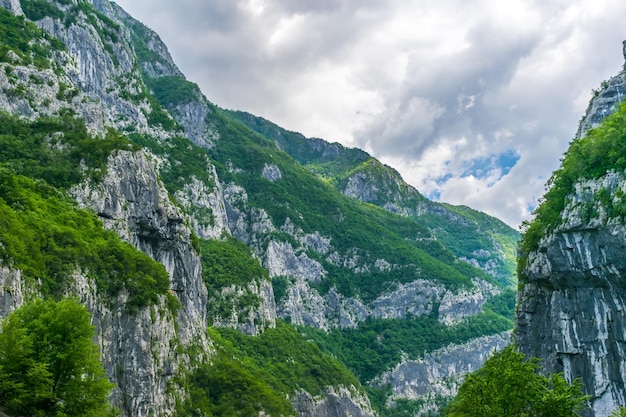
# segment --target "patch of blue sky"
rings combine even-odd
[[[469,165],[461,175],[463,177],[473,176],[476,178],[481,179],[490,176],[494,170],[500,170],[500,176],[505,176],[516,164],[520,160],[520,155],[513,150],[508,151],[497,155],[491,155],[475,159],[469,162]]]
[[[435,190],[425,195],[426,198],[432,201],[439,201],[441,198],[441,190]]]
[[[435,180],[436,184],[440,186],[444,184],[454,176],[451,174],[446,174],[446,175],[439,177]]]

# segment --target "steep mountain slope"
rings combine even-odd
[[[429,412],[451,395],[464,372],[477,368],[492,349],[506,344],[512,324],[510,254],[515,232],[494,219],[470,209],[431,203],[402,181],[398,174],[360,150],[347,150],[317,139],[281,143],[244,125],[239,118],[209,102],[178,70],[158,36],[110,1],[24,0],[0,3],[0,17],[0,124],[0,208],[3,212],[0,234],[0,315],[4,316],[30,298],[75,295],[92,311],[106,371],[116,385],[110,401],[125,415],[220,415],[235,407],[251,415],[374,415],[362,383],[384,416],[400,410],[387,407],[400,402],[406,410]],[[346,192],[347,184],[364,172],[368,175],[350,190],[377,190],[382,197],[371,200]],[[338,148],[321,157],[287,147],[308,147],[313,143],[321,149]],[[451,363],[450,352],[462,352],[472,360]],[[413,365],[427,368],[426,375],[409,370]],[[330,173],[347,181],[329,181]]]
[[[516,245],[519,238],[518,233],[498,220],[485,214],[466,207],[457,207],[431,201],[424,197],[414,188],[406,183],[396,170],[381,163],[362,150],[354,148],[347,148],[337,143],[331,143],[315,138],[306,138],[298,133],[287,131],[264,119],[243,112],[229,111],[228,115],[235,118],[273,142],[305,167],[345,195],[381,207],[390,212],[414,219],[426,228],[459,258],[489,273],[505,285],[512,285],[515,268]]]
[[[199,203],[210,200],[218,190],[214,170],[208,158],[183,137],[184,131],[145,89],[132,45],[119,39],[129,39],[131,35],[118,16],[124,12],[108,2],[99,3],[100,10],[85,2],[21,1],[8,4],[15,15],[0,8],[0,71],[1,135],[0,139],[1,167],[0,207],[2,211],[0,297],[2,317],[31,298],[75,295],[91,310],[105,369],[115,386],[110,402],[125,416],[211,414],[228,401],[227,393],[207,393],[202,371],[219,357],[235,378],[231,380],[211,379],[212,388],[235,387],[242,401],[252,404],[252,413],[295,415],[294,403],[311,413],[337,401],[356,415],[371,415],[368,402],[359,392],[358,383],[341,364],[320,352],[296,334],[291,336],[291,349],[281,359],[292,362],[297,352],[311,352],[291,374],[304,386],[270,387],[269,376],[255,374],[244,353],[224,351],[229,339],[207,335],[207,314],[212,310],[201,264],[214,253],[220,254],[232,246],[218,241],[200,254],[202,244],[188,225],[196,222],[207,237],[217,225],[209,219]],[[191,217],[174,201],[174,193],[190,182],[205,191]],[[246,252],[238,251],[235,258],[253,265],[255,260]],[[143,148],[148,143],[162,148],[159,157]],[[302,398],[314,395],[317,399],[302,407]],[[23,17],[15,17],[24,14],[47,32],[43,32]],[[232,354],[243,362],[232,366]],[[113,128],[127,132],[127,138]],[[266,341],[267,349],[276,341]]]
[[[625,72],[621,73],[602,85],[595,94],[582,121],[576,138],[572,141],[559,169],[553,175],[544,202],[537,208],[535,219],[527,226],[521,242],[519,303],[516,321],[518,342],[521,351],[542,359],[542,365],[547,373],[563,372],[568,379],[581,378],[586,392],[591,395],[591,408],[583,415],[605,417],[620,406],[626,405],[626,371],[623,366],[626,316],[624,279],[626,268],[624,261],[626,209],[626,137],[623,130],[626,125],[626,110],[621,92],[626,87]]]
[[[465,208],[455,208],[457,213],[466,213],[465,219],[451,210],[438,209],[450,217],[459,218],[472,229],[479,223],[493,222],[496,227],[485,227],[488,247],[500,252],[508,265],[494,278],[470,266],[480,255],[484,264],[490,264],[489,252],[477,243],[470,258],[459,257],[440,243],[433,231],[411,217],[395,215],[338,195],[327,183],[313,176],[281,151],[275,142],[253,133],[232,118],[233,112],[226,112],[207,102],[201,103],[158,92],[175,91],[182,86],[193,88],[187,81],[167,76],[151,77],[161,104],[173,113],[187,131],[205,131],[204,136],[194,138],[197,144],[208,149],[217,170],[226,204],[226,216],[231,234],[250,246],[268,270],[273,284],[274,299],[268,300],[269,291],[262,290],[258,311],[271,311],[271,303],[276,301],[277,316],[294,324],[315,327],[333,333],[335,328],[355,327],[357,332],[368,332],[358,324],[372,319],[382,324],[388,319],[399,319],[418,329],[433,318],[426,315],[433,312],[438,321],[452,325],[472,315],[484,325],[473,325],[471,332],[449,332],[463,336],[439,339],[438,343],[428,345],[426,349],[436,349],[452,342],[463,343],[474,337],[501,332],[511,325],[506,319],[490,316],[490,310],[481,316],[482,306],[487,299],[501,292],[498,279],[511,283],[511,278],[504,271],[511,268],[515,232],[497,220]],[[377,366],[391,366],[401,360],[402,345],[395,343],[380,346],[394,359],[379,362]],[[508,236],[506,251],[494,244],[491,234],[501,233]],[[143,29],[135,32],[145,46],[155,40]],[[159,58],[147,52],[144,75]],[[456,242],[454,230],[446,231],[438,224],[438,232]],[[510,305],[515,297],[508,291],[498,297]],[[365,379],[371,373],[378,374],[387,368],[373,368],[360,376]],[[341,357],[340,348],[327,343],[328,350]],[[326,141],[314,140],[319,146],[326,147]],[[352,155],[363,155],[363,151],[351,150]],[[204,121],[204,130],[193,126]],[[415,348],[414,358],[423,353]],[[302,143],[293,142],[295,147],[303,147]],[[257,321],[264,314],[256,313]]]

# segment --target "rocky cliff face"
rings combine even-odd
[[[458,376],[474,372],[497,350],[501,350],[510,343],[510,331],[504,333],[475,339],[465,344],[449,346],[426,354],[422,360],[404,360],[390,371],[386,372],[370,383],[374,386],[391,386],[393,395],[387,400],[391,402],[400,399],[420,400],[424,404],[420,411],[420,415],[426,415],[430,412],[437,412],[441,402],[455,395],[463,380]]]
[[[198,254],[191,246],[189,229],[185,226],[183,213],[174,206],[159,180],[155,165],[149,161],[146,154],[121,151],[114,154],[108,162],[108,175],[97,185],[86,183],[74,188],[72,193],[81,205],[96,211],[106,226],[165,266],[171,281],[171,294],[180,301],[181,307],[174,316],[164,297],[157,305],[144,308],[130,315],[125,308],[125,296],[121,295],[116,308],[97,297],[94,284],[81,273],[79,264],[67,293],[78,296],[93,314],[97,337],[106,371],[116,385],[110,401],[126,416],[172,415],[178,397],[182,395],[172,383],[187,367],[190,358],[180,352],[193,345],[210,355],[212,348],[206,334],[206,290],[201,280]],[[63,108],[70,108],[83,118],[92,132],[103,133],[106,126],[120,126],[132,122],[149,130],[142,112],[143,104],[135,105],[119,97],[120,89],[112,87],[123,73],[132,72],[133,52],[123,43],[116,45],[112,55],[105,48],[105,42],[83,16],[67,28],[59,20],[46,17],[37,22],[39,26],[64,42],[68,50],[57,54],[57,61],[65,70],[56,72],[31,66],[12,65],[13,72],[2,71],[0,102],[3,110],[22,116],[32,117],[53,114]],[[36,288],[24,288],[20,278],[20,271],[2,267],[1,316],[5,315],[39,293]],[[4,2],[2,6],[15,13],[22,13],[18,1]],[[25,95],[14,95],[9,92],[17,85],[24,87]],[[28,83],[35,79],[42,80],[34,87]]]
[[[274,225],[265,211],[248,207],[248,197],[244,189],[232,184],[225,192],[230,230],[237,237],[252,246],[272,277],[290,277],[293,281],[283,299],[279,300],[277,315],[295,324],[310,326],[327,330],[337,327],[358,327],[359,323],[369,318],[390,319],[402,319],[409,315],[418,316],[431,313],[434,306],[438,306],[440,320],[450,326],[466,317],[480,313],[486,300],[501,293],[501,288],[476,278],[473,289],[453,291],[443,285],[424,278],[409,283],[397,285],[396,289],[385,293],[365,304],[359,297],[347,297],[332,289],[323,295],[313,285],[323,280],[327,273],[322,264],[306,253],[312,252],[333,264],[347,269],[356,275],[372,271],[383,272],[407,267],[403,265],[393,265],[384,259],[368,260],[366,253],[358,248],[354,248],[346,253],[335,251],[330,243],[331,239],[318,233],[308,234],[295,226],[288,217],[281,227]],[[266,239],[277,231],[286,233],[295,240],[297,244]]]
[[[518,295],[517,328],[517,341],[522,352],[542,359],[541,364],[546,373],[563,372],[569,381],[580,377],[586,393],[591,396],[590,409],[583,412],[584,416],[606,417],[618,407],[626,405],[626,370],[623,359],[626,347],[626,289],[624,281],[626,266],[624,255],[626,248],[626,228],[621,210],[626,184],[624,172],[617,172],[608,167],[604,175],[591,179],[580,178],[574,185],[572,192],[565,197],[565,207],[560,214],[557,227],[551,232],[541,237],[537,250],[531,251],[522,267],[522,284]],[[579,139],[601,123],[604,118],[615,111],[622,99],[626,81],[623,72],[607,82],[595,94],[582,121],[577,135]]]
[[[98,183],[87,181],[69,190],[79,205],[97,213],[105,226],[164,266],[170,277],[170,292],[155,304],[130,313],[125,309],[126,295],[121,293],[115,303],[106,303],[97,296],[97,290],[78,265],[65,292],[79,297],[92,313],[104,365],[109,377],[116,385],[110,401],[125,416],[174,416],[176,406],[188,396],[180,382],[195,363],[207,361],[214,353],[213,342],[207,337],[207,290],[202,279],[200,258],[191,233],[205,239],[214,239],[230,233],[225,198],[216,171],[208,159],[202,178],[194,177],[172,196],[158,177],[166,161],[146,150],[141,151],[113,151],[107,163],[107,175]],[[68,47],[54,52],[55,70],[24,64],[15,53],[13,62],[0,64],[0,109],[24,117],[54,116],[67,109],[83,119],[91,133],[102,135],[111,127],[148,136],[163,143],[176,136],[185,136],[207,148],[219,135],[204,121],[211,108],[199,91],[188,100],[168,107],[180,125],[151,98],[142,80],[152,77],[182,77],[158,36],[140,25],[113,3],[106,1],[92,1],[96,9],[78,8],[76,2],[52,3],[66,19],[45,17],[34,23]],[[354,391],[328,387],[328,395],[314,399],[304,391],[292,399],[308,415],[374,415],[367,399]],[[261,298],[260,306],[243,320],[238,315],[223,323],[254,335],[275,323],[276,311],[271,283],[263,282],[250,289]],[[38,289],[25,286],[20,270],[0,264],[0,318],[39,294]],[[0,6],[16,14],[23,14],[18,0],[3,0]],[[147,51],[160,58],[149,62],[137,58]],[[280,172],[268,165],[267,178],[280,178]],[[130,43],[143,30],[142,45]],[[180,303],[180,308],[172,309],[172,297]],[[304,397],[313,399],[305,405]],[[162,119],[154,123],[155,115]]]
[[[316,398],[305,391],[300,391],[293,400],[294,407],[300,416],[305,417],[331,417],[340,416],[367,417],[372,415],[372,411],[368,399],[362,394],[357,393],[344,387],[340,387],[337,391],[334,387],[329,387],[324,395]]]
[[[19,0],[1,0],[0,3],[0,7],[2,7],[12,12],[13,14],[18,15],[23,15],[23,13]]]
[[[585,207],[600,189],[610,190],[612,195],[619,190],[626,191],[626,184],[621,173],[612,173],[598,180],[580,182],[576,187],[576,193],[570,197],[565,211],[562,216],[565,221],[557,230],[542,239],[539,250],[530,254],[523,274],[529,279],[519,292],[519,304],[517,316],[517,340],[522,351],[529,355],[541,358],[544,370],[549,373],[563,372],[569,380],[581,378],[587,393],[591,395],[592,410],[584,415],[605,417],[625,402],[626,370],[623,366],[626,336],[626,302],[624,280],[626,264],[623,254],[626,249],[626,227],[617,219],[607,218],[605,213],[592,220],[586,219]],[[602,203],[596,201],[596,210],[603,214]]]
[[[590,102],[585,114],[583,118],[580,122],[576,137],[579,138],[584,137],[589,130],[599,125],[602,120],[609,115],[615,112],[617,104],[621,102],[626,96],[626,72],[622,70],[619,74],[604,82],[598,89],[594,90],[594,97]],[[623,50],[625,60],[626,58],[626,41],[624,41],[624,48]]]
[[[167,192],[158,180],[154,167],[142,152],[135,153],[120,151],[109,158],[108,174],[99,185],[84,184],[71,190],[79,204],[95,211],[103,220],[106,227],[113,230],[136,247],[165,266],[171,281],[171,293],[177,297],[183,307],[173,316],[163,305],[144,309],[135,315],[123,314],[123,311],[112,311],[89,295],[93,293],[88,282],[77,279],[75,291],[94,313],[94,324],[98,330],[105,368],[117,387],[111,401],[127,415],[166,415],[171,413],[175,405],[175,397],[168,386],[174,377],[181,374],[181,367],[187,367],[189,358],[178,353],[181,348],[195,346],[208,356],[212,349],[205,330],[207,293],[201,278],[199,256],[190,243],[190,231],[183,223],[183,213],[170,202]]]

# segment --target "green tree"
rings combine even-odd
[[[105,374],[97,347],[93,342],[94,329],[90,322],[90,314],[86,308],[73,299],[64,299],[58,302],[46,300],[37,300],[26,304],[12,313],[3,321],[0,336],[0,408],[13,415],[38,417],[107,416],[110,410],[107,399],[112,386]]]
[[[538,373],[539,366],[537,358],[529,360],[512,345],[502,351],[494,354],[480,370],[467,376],[456,397],[444,410],[444,415],[450,417],[531,417],[577,417],[576,412],[584,408],[587,397],[581,392],[581,383],[577,380],[570,384],[559,374],[555,374],[550,377],[546,377]]]

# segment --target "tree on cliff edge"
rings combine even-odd
[[[107,378],[100,360],[97,346],[93,343],[94,329],[90,322],[90,313],[80,304],[72,299],[65,299],[59,302],[39,300],[26,304],[12,313],[3,321],[0,336],[0,409],[14,416],[53,417],[90,416],[98,417],[108,415],[110,408],[107,401],[112,385]]]
[[[495,354],[478,371],[467,376],[456,397],[444,410],[444,415],[448,417],[553,417],[577,417],[576,412],[584,408],[587,397],[582,392],[579,380],[570,385],[561,374],[555,374],[548,378],[538,373],[539,366],[536,359],[529,360],[512,345]]]

